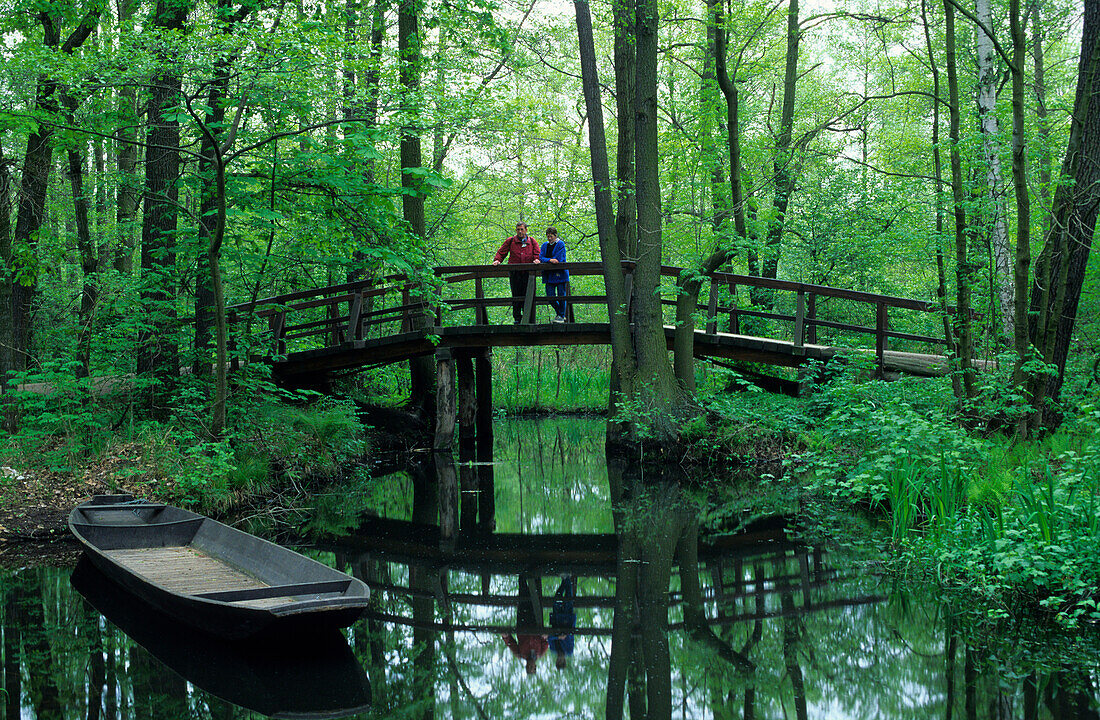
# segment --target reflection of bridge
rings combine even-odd
[[[427,290],[398,276],[349,283],[273,297],[228,308],[230,321],[244,339],[255,320],[267,322],[262,334],[253,338],[253,351],[261,347],[275,356],[274,372],[291,383],[310,375],[348,370],[456,350],[508,346],[610,344],[601,263],[567,263],[572,277],[568,324],[536,325],[537,307],[548,303],[530,281],[524,299],[490,293],[486,285],[515,271],[538,275],[540,265],[456,266],[435,268],[436,286]],[[942,356],[928,353],[930,346],[944,345],[940,308],[933,303],[817,285],[714,272],[705,302],[698,303],[702,324],[695,334],[695,356],[797,367],[811,360],[826,360],[837,352],[837,343],[872,351],[880,369],[922,374],[941,374],[946,367]],[[489,311],[512,305],[522,300],[524,322],[501,324]],[[746,303],[745,287],[754,293],[768,292],[773,310]],[[663,267],[661,275],[673,281],[682,272],[679,268]],[[629,304],[633,265],[624,262]],[[890,351],[893,341],[905,342],[908,352]],[[841,317],[866,317],[865,324],[840,321]],[[819,330],[829,331],[829,341],[819,344]],[[665,328],[671,346],[673,326]],[[418,292],[430,294],[429,299],[415,297]],[[589,284],[600,290],[590,294]],[[789,327],[778,337],[780,326]]]
[[[410,601],[420,600],[432,604],[443,619],[414,612],[412,616],[374,609],[367,612],[371,619],[432,631],[536,634],[545,627],[521,627],[483,622],[456,622],[455,608],[514,608],[530,602],[534,618],[553,605],[553,596],[536,592],[529,597],[493,592],[503,578],[556,576],[567,572],[579,579],[576,608],[615,608],[614,582],[618,569],[619,539],[613,534],[565,534],[459,533],[453,541],[443,539],[439,526],[376,518],[363,523],[354,536],[321,545],[348,560],[374,592]],[[881,601],[881,596],[831,597],[824,590],[840,580],[836,570],[826,565],[824,550],[789,539],[784,516],[760,520],[741,532],[700,540],[699,554],[702,572],[711,580],[703,601],[718,610],[708,621],[715,627]],[[458,573],[480,576],[480,592],[451,591],[451,578]],[[399,584],[379,568],[391,564],[408,567],[409,584]],[[611,635],[611,628],[581,625],[576,628],[576,635]],[[591,583],[606,590],[585,592],[584,578],[610,581],[610,590],[602,583]],[[785,594],[799,599],[783,606],[767,600]],[[670,609],[684,602],[680,591],[669,591]],[[683,622],[674,622],[669,629],[681,629]]]

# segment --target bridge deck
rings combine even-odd
[[[438,348],[515,347],[589,345],[610,345],[609,323],[568,323],[564,324],[483,325],[457,327],[434,327],[426,330],[406,332],[382,338],[349,341],[331,347],[288,353],[285,359],[275,363],[276,374],[288,379],[297,375],[351,370],[356,368],[388,364],[435,353]],[[849,348],[812,344],[796,345],[793,341],[721,332],[710,333],[698,328],[695,332],[695,357],[756,362],[787,367],[799,367],[811,360],[826,361],[842,351],[854,352]],[[940,376],[949,371],[946,357],[939,355],[886,350],[883,354],[883,370],[925,376]],[[669,325],[664,327],[668,344],[671,350],[675,328]],[[858,349],[853,351],[874,355],[874,350]],[[431,335],[439,339],[437,344],[430,340]]]

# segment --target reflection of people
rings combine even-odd
[[[559,323],[566,322],[567,297],[567,285],[569,277],[568,269],[543,270],[543,279],[546,289],[546,294],[557,314],[552,322]],[[541,247],[539,258],[541,262],[555,265],[566,262],[566,245],[558,236],[556,228],[549,226],[546,230],[547,241]]]
[[[558,669],[564,669],[567,665],[574,652],[574,630],[576,622],[576,615],[574,609],[574,600],[576,592],[576,579],[567,574],[562,576],[562,580],[556,592],[550,616],[550,624],[552,631],[548,642],[550,649],[555,653],[555,664]]]
[[[527,225],[520,221],[516,226],[516,234],[506,239],[494,256],[493,265],[499,265],[507,255],[509,264],[526,263],[539,263],[539,247],[536,242],[527,236]],[[511,293],[513,298],[513,314],[515,323],[520,324],[530,275],[528,272],[519,271],[510,273],[509,277]]]
[[[542,628],[541,589],[541,578],[520,575],[519,580],[516,628]],[[519,634],[518,639],[509,634],[500,635],[507,646],[518,659],[524,661],[527,675],[535,674],[537,661],[545,654],[549,646],[546,637],[541,634]],[[538,603],[538,612],[537,619],[535,612],[536,603]]]

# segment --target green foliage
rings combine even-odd
[[[816,428],[807,434],[807,449],[790,465],[810,485],[837,499],[869,505],[885,517],[904,572],[923,574],[998,619],[1035,611],[1069,627],[1099,620],[1094,589],[1100,581],[1100,412],[1088,403],[1059,432],[1036,442],[1014,443],[1002,437],[980,438],[970,431],[948,409],[946,381],[859,382],[857,369],[832,367],[808,406],[819,418]]]
[[[501,349],[493,353],[493,401],[495,407],[509,414],[518,414],[535,411],[576,412],[602,412],[607,408],[610,367],[609,355],[604,348],[566,347],[557,349],[535,348]]]

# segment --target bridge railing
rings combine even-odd
[[[878,359],[881,364],[884,352],[889,349],[891,340],[903,340],[925,345],[941,346],[948,344],[942,333],[942,309],[937,303],[819,285],[727,273],[717,272],[710,275],[706,294],[701,293],[697,310],[701,311],[703,332],[713,335],[724,325],[723,331],[736,335],[753,333],[744,331],[745,319],[773,320],[790,323],[790,339],[796,349],[818,344],[820,327],[842,333],[873,336]],[[828,301],[849,301],[846,315],[858,314],[858,309],[852,307],[851,303],[871,311],[872,316],[868,324],[845,322],[821,316],[819,312]],[[916,311],[903,313],[907,324],[925,332],[906,332],[895,328],[891,321],[893,311],[896,319],[901,311]],[[754,305],[751,298],[753,291],[766,291],[771,302],[761,305]],[[677,278],[682,269],[666,266],[661,274]],[[934,328],[942,334],[931,335],[926,328]],[[744,302],[745,291],[749,291],[750,301]],[[670,305],[676,304],[673,299],[664,301]]]
[[[600,319],[592,321],[606,322],[606,292],[591,294],[574,294],[575,287],[592,283],[574,283],[579,278],[598,277],[602,289],[602,262],[573,262],[550,266],[546,264],[516,264],[492,266],[478,265],[446,266],[436,268],[435,273],[445,283],[438,307],[437,324],[443,326],[448,318],[458,318],[463,311],[473,310],[472,317],[467,313],[463,318],[469,317],[473,321],[458,324],[486,325],[492,322],[489,311],[493,307],[511,307],[514,302],[522,302],[521,323],[536,323],[538,306],[550,306],[550,299],[543,296],[540,274],[548,268],[569,270],[570,279],[567,283],[567,321],[577,322],[576,307],[597,306],[598,312],[588,314]],[[516,272],[527,273],[529,277],[526,296],[514,299],[510,294],[497,295],[487,292],[487,281],[497,278],[505,278]],[[623,263],[623,271],[629,284],[633,269],[633,263]],[[472,282],[472,288],[466,285]]]
[[[538,308],[549,304],[538,279],[546,264],[444,266],[433,269],[437,283],[411,283],[404,275],[391,275],[271,297],[227,308],[230,322],[239,327],[235,337],[252,337],[252,348],[274,355],[384,337],[396,337],[432,326],[483,325],[498,324],[512,314],[497,310],[522,301],[522,323],[535,323]],[[775,337],[776,327],[767,327],[766,336],[792,342],[796,350],[819,343],[819,329],[826,329],[832,341],[846,335],[872,336],[879,365],[892,340],[904,341],[908,347],[944,345],[942,311],[935,303],[819,285],[719,272],[711,274],[697,304],[698,329],[707,334],[764,335],[761,325],[778,322],[789,327],[784,338]],[[571,275],[567,320],[607,323],[601,262],[575,262],[554,267],[568,269]],[[683,269],[667,266],[662,268],[664,305],[676,304],[674,284]],[[525,298],[512,298],[503,279],[516,271],[530,274]],[[623,263],[628,300],[632,298],[633,263]],[[864,321],[844,321],[835,309],[843,302],[845,320],[863,313]],[[263,328],[257,337],[249,331],[257,321]],[[766,295],[765,303],[754,303],[755,295]],[[900,330],[891,323],[901,318]],[[601,292],[589,292],[595,285]],[[585,289],[574,295],[573,288]]]

